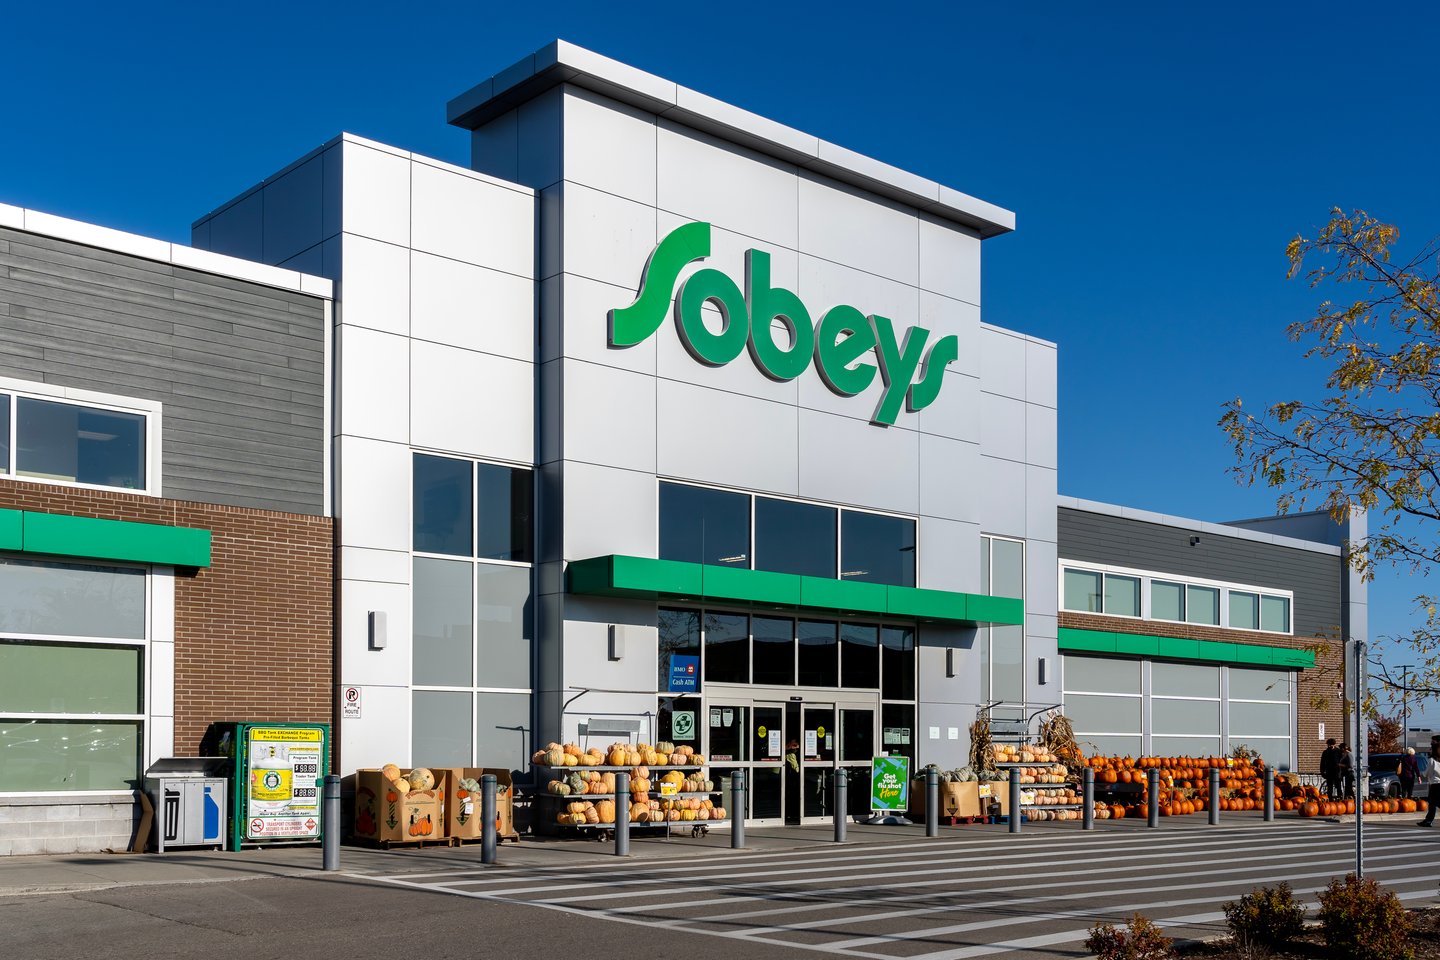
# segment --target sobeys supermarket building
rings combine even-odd
[[[893,751],[948,769],[965,764],[976,710],[1019,722],[1062,702],[1084,740],[1104,752],[1207,755],[1247,744],[1285,768],[1315,769],[1321,723],[1341,728],[1339,701],[1317,707],[1306,684],[1333,691],[1336,674],[1315,670],[1314,636],[1365,636],[1364,589],[1343,567],[1344,531],[1313,515],[1220,526],[1057,497],[1056,345],[982,322],[980,248],[1016,225],[1011,212],[560,41],[450,101],[449,122],[472,132],[471,170],[349,135],[337,137],[194,223],[195,248],[335,281],[327,436],[315,453],[327,459],[337,584],[334,663],[289,665],[289,681],[334,697],[339,772],[386,764],[505,767],[527,776],[530,753],[553,739],[598,747],[622,739],[689,743],[717,769],[749,771],[751,823],[822,817],[832,771]],[[228,716],[224,702],[200,720],[293,718]]]

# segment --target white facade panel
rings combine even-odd
[[[913,431],[893,428],[883,429],[863,421],[802,409],[799,414],[799,496],[806,498],[911,514],[919,513],[919,435]]]
[[[407,444],[392,443],[357,437],[341,437],[337,442],[337,468],[343,478],[364,478],[364,482],[340,482],[335,508],[343,545],[409,552],[411,545],[410,503],[412,476],[411,450]]]
[[[982,376],[980,335],[981,323],[981,309],[976,305],[953,299],[922,289],[919,294],[920,305],[919,324],[933,332],[932,340],[952,333],[959,338],[958,358],[949,365],[946,372],[977,377]]]
[[[386,583],[407,584],[411,583],[411,555],[406,551],[380,550],[357,547],[342,547],[338,552],[339,576],[350,581],[369,581]]]
[[[980,580],[980,529],[979,524],[930,516],[922,514],[918,519],[917,586],[927,589],[961,592],[975,592],[975,586]]]
[[[512,188],[415,161],[413,168],[412,244],[417,250],[530,278],[534,276],[534,196],[528,191]]]
[[[409,441],[409,426],[410,340],[406,337],[343,324],[338,330],[336,340],[336,355],[339,365],[337,414],[340,434],[404,443]]]
[[[656,467],[656,398],[657,382],[654,378],[580,361],[562,361],[564,374],[564,417],[562,441],[565,459],[612,466],[654,474]]]
[[[653,471],[641,472],[578,462],[565,462],[564,470],[563,507],[565,520],[562,551],[566,561],[612,554],[646,557],[658,557],[657,514],[657,482]]]
[[[799,249],[806,254],[848,266],[913,287],[919,284],[918,252],[919,242],[918,220],[914,212],[875,196],[802,172],[799,179]]]
[[[608,323],[604,320],[610,310],[628,305],[635,297],[635,286],[625,287],[603,283],[571,274],[557,274],[543,281],[540,287],[540,342],[543,361],[566,357],[652,376],[656,374],[657,346],[674,327],[669,324],[657,335],[637,344],[620,349],[610,348],[608,341]]]
[[[1028,403],[1025,406],[1025,459],[1027,463],[1038,466],[1053,468],[1058,467],[1058,415],[1055,408]]]
[[[1020,400],[1026,400],[1026,342],[1023,337],[988,326],[981,326],[979,340],[979,356],[984,378],[983,390],[988,393]]]
[[[1003,536],[1024,538],[1026,530],[1026,501],[1018,494],[1025,489],[1026,469],[1023,463],[981,455],[979,462],[978,487],[978,517],[984,532]]]
[[[920,515],[974,523],[978,520],[976,509],[980,447],[976,444],[922,433],[917,435],[919,446],[918,476],[919,482],[919,510]]]
[[[528,362],[534,360],[535,288],[530,278],[416,251],[402,251],[410,261],[410,334],[417,339],[484,352]]]
[[[533,416],[534,366],[527,362],[416,340],[411,342],[412,371],[410,440],[415,446],[529,464],[534,460],[534,420]]]
[[[974,305],[980,305],[980,270],[981,240],[975,232],[921,214],[918,219],[919,243],[919,286],[928,291]]]
[[[413,652],[411,618],[411,594],[409,583],[387,583],[365,580],[347,579],[341,581],[337,614],[342,636],[342,684],[408,689],[413,671]],[[386,646],[382,649],[370,649],[370,615],[373,611],[386,614]],[[405,717],[410,716],[407,703]]]
[[[662,210],[687,220],[707,222],[732,232],[751,237],[768,248],[798,249],[798,209],[799,179],[796,167],[751,153],[745,149],[662,119],[658,124],[656,205]]]
[[[564,249],[562,266],[566,273],[638,290],[640,273],[656,243],[657,213],[652,206],[601,192],[578,184],[566,183],[563,188],[562,225]]]
[[[411,164],[409,160],[393,153],[346,140],[342,145],[343,192],[341,206],[341,219],[344,231],[397,245],[408,247],[411,239],[410,205],[411,193]]]
[[[945,383],[935,401],[915,416],[918,430],[928,434],[979,444],[982,436],[981,378],[955,373],[952,365],[945,375]]]
[[[564,180],[651,205],[656,197],[656,124],[654,115],[622,105],[580,88],[567,88],[563,107],[563,136],[566,143],[590,145],[586,148],[563,151]]]
[[[344,235],[341,240],[343,253],[342,291],[338,316],[339,323],[405,336],[410,334],[410,252],[404,247],[355,235]]]
[[[799,495],[798,410],[790,406],[661,379],[657,385],[657,472],[663,476],[696,480],[792,496]]]

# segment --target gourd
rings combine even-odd
[[[657,753],[663,753],[667,754],[674,753],[676,749],[672,743],[668,742],[656,742],[654,749]]]
[[[554,767],[564,766],[565,762],[565,753],[559,746],[553,746],[547,750],[545,757],[545,761],[547,765]]]
[[[681,766],[686,765],[687,759],[686,755],[678,753],[673,753],[669,755],[669,764],[676,766]]]
[[[586,802],[580,801],[572,801],[566,805],[566,809],[570,814],[579,813],[583,814],[588,805]]]
[[[660,753],[652,749],[645,749],[640,751],[641,758],[641,762],[647,765],[655,765],[662,762]]]
[[[426,791],[433,789],[435,784],[435,778],[433,772],[427,768],[414,768],[408,776],[411,790]]]
[[[598,816],[599,822],[608,824],[616,822],[616,806],[613,800],[600,800],[595,805]]]
[[[642,763],[642,754],[637,750],[629,750],[626,754],[626,765],[632,766],[636,766]]]
[[[593,805],[587,805],[587,809],[583,812],[586,824],[596,824],[600,822],[599,813]]]
[[[612,747],[609,753],[608,758],[609,765],[616,766],[626,766],[627,752],[622,746],[617,745]]]
[[[396,792],[403,797],[409,793],[411,789],[411,785],[408,779],[400,776],[392,785]]]
[[[563,751],[566,755],[579,757],[583,752],[578,745],[572,743],[568,743],[563,746]]]
[[[645,780],[649,778],[649,771],[647,766],[643,765],[636,765],[631,769],[630,773],[632,781]]]
[[[400,778],[400,768],[396,765],[392,763],[383,766],[381,770],[383,776],[389,781],[394,782]]]
[[[568,753],[563,756],[563,765],[568,767],[579,766],[579,758],[577,755]]]

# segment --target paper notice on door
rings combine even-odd
[[[777,730],[770,730],[768,736],[767,753],[767,757],[772,758],[780,758],[782,755],[783,745],[781,732]]]
[[[728,728],[733,725],[734,717],[734,711],[728,707],[722,710],[722,721],[723,727]]]
[[[805,743],[804,750],[807,757],[818,757],[818,736],[816,730],[807,730],[805,733]]]

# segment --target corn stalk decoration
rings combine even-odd
[[[998,774],[994,761],[989,709],[983,709],[978,712],[975,720],[969,727],[970,741],[969,766],[983,780],[998,779]]]
[[[1085,764],[1085,758],[1076,740],[1071,720],[1057,709],[1040,720],[1039,741],[1041,746],[1058,758],[1059,762],[1065,765],[1069,776],[1077,780],[1082,777]]]

